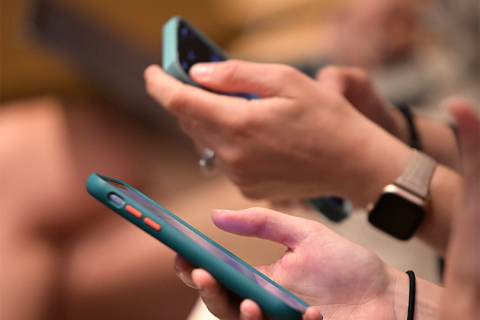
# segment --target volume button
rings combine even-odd
[[[148,217],[145,217],[144,220],[145,224],[146,224],[153,229],[157,231],[160,231],[161,229],[161,225],[157,223]]]
[[[130,205],[127,204],[125,207],[125,210],[131,214],[138,218],[141,218],[143,215],[139,210],[135,208]]]

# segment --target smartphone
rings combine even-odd
[[[199,86],[189,77],[189,70],[195,63],[202,62],[209,62],[224,61],[228,59],[227,55],[223,52],[221,48],[204,34],[181,16],[174,16],[165,23],[162,29],[162,67],[166,73],[185,83],[195,86]],[[256,99],[261,97],[251,93],[224,93],[231,96],[239,96],[248,99]]]
[[[241,297],[255,301],[266,314],[277,320],[300,320],[308,304],[303,301],[212,240],[178,217],[132,187],[121,181],[94,173],[92,173],[87,180],[87,190],[91,195],[130,222],[151,235],[186,259],[195,266],[206,270],[227,288]]]

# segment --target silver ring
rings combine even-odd
[[[199,160],[199,164],[201,171],[205,174],[210,174],[214,168],[214,159],[215,155],[214,151],[207,147],[203,151],[201,159]]]

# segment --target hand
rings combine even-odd
[[[160,68],[153,66],[146,69],[145,74],[148,92],[166,109],[178,116],[183,129],[194,141],[199,151],[207,146],[215,151],[215,165],[237,185],[246,196],[253,198],[270,198],[277,197],[302,198],[315,197],[322,194],[331,194],[348,199],[357,206],[365,206],[377,198],[382,188],[400,175],[410,159],[409,148],[363,116],[339,93],[287,66],[259,64],[230,60],[218,63],[198,64],[193,67],[190,75],[195,82],[215,92],[252,92],[260,95],[262,99],[254,100],[225,96],[183,84],[162,72]]]
[[[258,267],[260,271],[314,307],[305,315],[306,319],[318,319],[320,311],[327,319],[406,319],[406,307],[404,303],[408,298],[408,278],[406,274],[388,266],[372,252],[343,238],[319,223],[261,208],[253,208],[239,211],[213,211],[213,221],[218,227],[226,231],[245,236],[252,236],[277,242],[286,246],[287,250],[283,257],[269,265]],[[257,305],[249,300],[241,301],[233,297],[204,270],[196,269],[182,258],[177,256],[175,263],[176,272],[185,283],[198,289],[202,298],[212,313],[221,319],[261,319],[261,312]],[[403,305],[397,309],[396,303]]]
[[[409,136],[408,127],[404,117],[393,105],[381,97],[381,96],[375,89],[367,72],[360,68],[354,67],[326,66],[318,71],[316,77],[320,84],[327,87],[343,96],[358,110],[364,115],[390,133],[407,144],[409,143]]]
[[[453,229],[446,257],[445,290],[443,309],[443,319],[455,318],[472,320],[480,318],[479,296],[480,288],[480,157],[480,120],[469,105],[463,101],[458,100],[452,101],[450,110],[457,122],[460,149],[461,163],[464,178],[463,193],[457,204],[457,209],[453,217]]]

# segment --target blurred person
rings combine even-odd
[[[421,16],[425,1],[397,0],[348,0],[340,2],[334,6],[321,23],[322,41],[325,47],[324,58],[330,63],[344,65],[358,66],[369,69],[380,68],[409,57],[415,49],[421,35]]]
[[[85,188],[87,176],[93,171],[117,177],[143,189],[151,189],[151,149],[153,145],[152,132],[129,116],[121,112],[114,112],[96,103],[53,97],[42,97],[4,103],[0,110],[0,207],[1,211],[0,236],[1,263],[0,267],[1,319],[55,319],[185,319],[198,295],[175,278],[171,265],[175,253],[121,219],[88,195]]]
[[[442,97],[457,94],[461,94],[468,97],[478,104],[480,101],[480,91],[478,90],[480,83],[480,15],[479,2],[476,0],[461,0],[457,1],[445,0],[434,0],[425,21],[431,40],[432,46],[442,53],[443,60],[431,59],[435,57],[425,57],[433,62],[431,68],[448,68],[448,73],[441,74],[439,79],[432,79],[438,81],[436,95]]]

